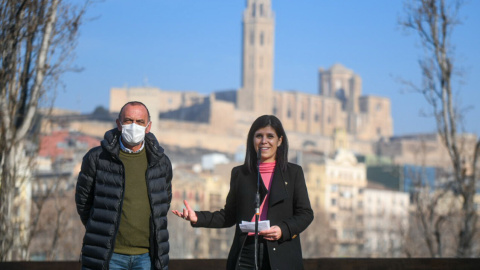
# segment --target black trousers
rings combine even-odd
[[[238,261],[237,270],[250,270],[255,269],[255,236],[247,236],[244,246],[240,254],[240,257]],[[268,251],[266,241],[260,235],[258,238],[258,244],[259,242],[258,249],[259,252],[258,257],[258,270],[269,270],[271,269],[269,261]]]

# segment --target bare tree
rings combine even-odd
[[[418,184],[419,180],[415,185],[415,189],[412,193],[412,198],[414,209],[411,213],[410,220],[411,224],[408,237],[408,244],[405,249],[406,254],[410,257],[422,257],[426,256],[437,257],[451,257],[456,255],[456,233],[451,233],[458,231],[461,223],[458,213],[458,209],[461,208],[461,199],[450,190],[444,188],[436,189],[428,184]]]
[[[458,70],[454,65],[453,52],[451,41],[451,35],[455,26],[459,24],[458,13],[463,4],[461,0],[448,1],[444,0],[411,0],[405,2],[406,12],[406,19],[401,22],[404,27],[413,31],[419,35],[426,53],[424,57],[419,60],[423,81],[421,87],[409,82],[411,87],[423,95],[430,106],[436,121],[437,131],[450,156],[452,174],[451,183],[445,186],[461,197],[462,201],[459,227],[456,239],[456,257],[472,257],[473,240],[476,233],[477,215],[474,205],[475,185],[477,170],[477,163],[480,146],[480,141],[476,137],[473,146],[466,146],[464,136],[460,136],[459,130],[461,126],[462,111],[455,99],[456,92],[452,86],[452,78],[459,75]],[[441,227],[444,217],[436,221],[437,225]],[[442,255],[437,252],[432,253]]]
[[[301,235],[302,254],[306,258],[316,258],[327,257],[331,256],[333,250],[333,246],[331,242],[333,237],[335,237],[330,226],[327,215],[324,211],[320,210],[316,210],[314,215],[315,217],[311,224],[308,227]]]
[[[80,253],[81,243],[84,231],[84,228],[78,218],[75,206],[72,202],[74,199],[74,190],[67,191],[59,189],[57,193],[50,197],[45,202],[36,228],[36,232],[30,239],[29,254],[34,257],[44,260],[50,261],[63,260],[77,260]]]
[[[49,94],[53,96],[60,75],[67,70],[75,46],[78,29],[88,1],[85,1],[85,6],[77,7],[64,3],[60,0],[1,0],[0,15],[0,106],[0,173],[0,261],[6,260],[12,251],[13,237],[16,224],[13,221],[14,214],[12,203],[16,194],[15,189],[20,186],[22,164],[25,156],[25,143],[32,127],[40,104],[48,101]]]
[[[35,179],[35,181],[45,187],[43,191],[32,192],[33,202],[32,206],[29,236],[25,242],[26,243],[21,243],[25,249],[29,251],[33,241],[42,236],[47,238],[42,239],[42,247],[52,253],[55,249],[56,245],[55,245],[59,237],[59,228],[62,224],[59,224],[64,207],[61,203],[61,198],[64,197],[64,189],[60,187],[62,182],[66,182],[66,177],[57,176],[50,181],[44,181],[42,184],[40,179]],[[44,243],[51,240],[53,242],[52,246],[49,246]],[[47,258],[51,257],[51,253],[45,257]],[[52,222],[52,220],[56,220],[56,222]],[[29,256],[30,252],[27,253]]]

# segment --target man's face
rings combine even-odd
[[[136,105],[130,104],[126,106],[125,106],[120,118],[116,120],[118,130],[122,132],[122,125],[128,125],[134,123],[141,126],[145,127],[148,125],[148,126],[145,131],[145,133],[149,133],[149,132],[151,128],[151,123],[149,126],[148,123],[149,123],[148,118],[148,113],[145,107],[141,105]]]

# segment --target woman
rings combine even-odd
[[[259,269],[303,269],[302,256],[299,234],[306,229],[313,219],[313,212],[311,208],[302,167],[288,162],[288,140],[280,120],[272,115],[263,115],[255,120],[250,129],[248,135],[245,161],[243,165],[233,168],[231,175],[230,188],[224,209],[215,212],[203,211],[193,211],[185,200],[186,209],[182,212],[175,210],[171,211],[176,215],[190,221],[193,227],[221,228],[230,227],[236,224],[236,231],[227,262],[227,270],[254,269],[254,235],[250,233],[243,233],[238,225],[244,221],[254,221],[255,210],[254,205],[257,188],[257,165],[261,174],[260,189],[261,203],[260,210],[260,220],[269,220],[271,228],[259,232],[259,254],[258,261]],[[260,162],[258,165],[257,154],[261,148]]]

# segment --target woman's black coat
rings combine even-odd
[[[306,229],[313,219],[313,212],[311,208],[302,167],[288,162],[286,171],[282,171],[276,166],[272,180],[267,217],[270,221],[270,226],[278,225],[281,229],[282,237],[277,241],[267,241],[268,253],[272,269],[286,269],[290,270],[303,269],[302,254],[299,234]],[[243,221],[251,221],[255,211],[254,205],[257,186],[257,173],[249,173],[243,165],[232,169],[229,193],[227,197],[225,208],[215,212],[202,211],[196,212],[198,219],[197,223],[191,226],[197,227],[222,228],[236,225],[235,235],[227,261],[227,269],[232,270],[236,268],[241,250],[246,239],[247,233],[242,233],[238,225]],[[262,201],[268,191],[261,180],[260,192]]]

